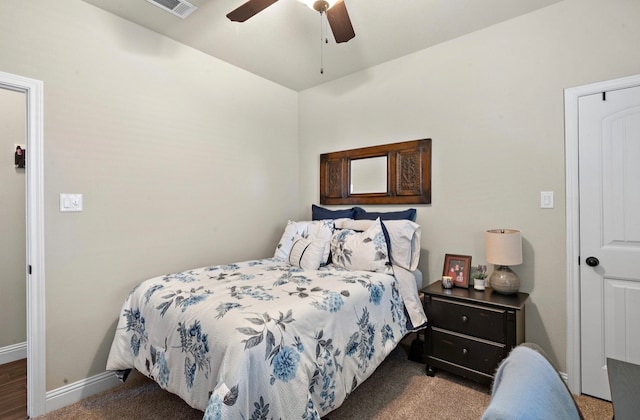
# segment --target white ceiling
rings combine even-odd
[[[225,15],[246,0],[189,0],[199,8],[185,19],[181,19],[143,0],[83,0],[89,3],[260,76],[297,91],[303,90],[498,23],[555,3],[562,0],[344,0],[357,36],[346,43],[336,44],[328,28],[328,44],[321,44],[321,22],[319,14],[296,0],[280,0],[244,23],[230,22]],[[324,74],[320,73],[322,55]]]

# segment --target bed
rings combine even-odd
[[[149,279],[135,287],[123,304],[106,367],[125,378],[128,371],[135,369],[157,382],[162,388],[178,395],[192,407],[202,410],[206,419],[248,418],[318,419],[340,406],[350,393],[370,375],[406,334],[423,327],[427,321],[418,297],[415,272],[420,249],[420,226],[410,221],[360,221],[342,219],[288,223],[272,258],[199,268]]]

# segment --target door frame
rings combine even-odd
[[[579,242],[580,238],[579,223],[579,186],[578,145],[579,136],[578,125],[579,108],[578,103],[580,97],[610,91],[640,86],[640,74],[627,77],[564,89],[565,123],[565,170],[566,192],[566,263],[567,285],[567,351],[566,355],[567,367],[568,385],[572,393],[581,395],[581,356],[580,349],[581,345],[580,324],[580,273],[579,261],[580,253]]]
[[[26,93],[26,146],[27,150],[26,175],[26,236],[26,280],[27,354],[27,415],[31,418],[45,414],[46,396],[45,296],[44,222],[44,188],[43,165],[43,81],[36,80],[0,71],[0,88]]]

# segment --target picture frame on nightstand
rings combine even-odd
[[[450,276],[453,281],[453,285],[457,287],[468,288],[470,280],[471,264],[472,257],[470,256],[453,254],[445,254],[443,272],[443,276]]]

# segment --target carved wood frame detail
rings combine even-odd
[[[431,204],[431,138],[411,141],[320,154],[320,203],[325,205],[340,204]],[[358,159],[381,157],[387,157],[387,191],[378,193],[350,194],[350,161]]]

